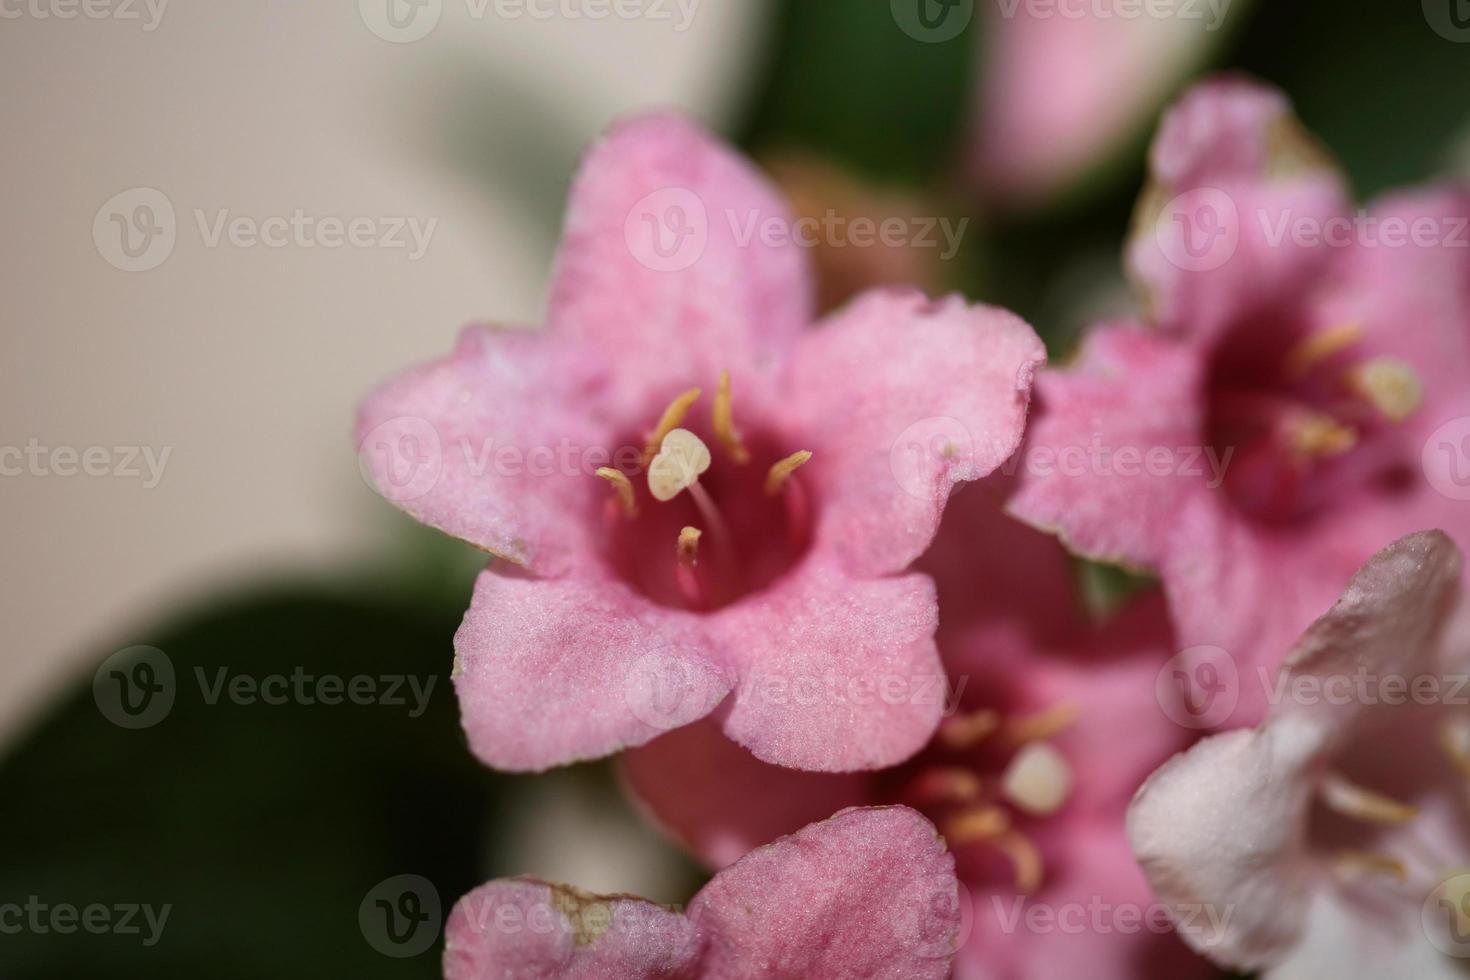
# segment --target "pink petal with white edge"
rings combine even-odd
[[[509,560],[551,575],[566,569],[586,547],[585,521],[576,518],[600,502],[595,478],[534,464],[533,453],[567,442],[582,448],[608,446],[609,439],[600,426],[556,394],[572,385],[575,362],[559,355],[544,337],[523,331],[473,327],[464,330],[453,353],[444,359],[406,372],[373,392],[360,407],[355,430],[363,471],[383,496],[419,520]]]
[[[594,896],[569,887],[527,879],[492,881],[461,898],[446,921],[443,975],[448,980],[635,980],[662,978],[673,980],[695,976],[702,945],[696,926],[683,916],[638,898]]]
[[[1351,699],[1324,699],[1319,703],[1282,702],[1260,728],[1212,736],[1161,767],[1140,790],[1129,810],[1128,831],[1133,850],[1159,897],[1178,906],[1232,910],[1230,924],[1211,932],[1180,929],[1185,941],[1223,965],[1250,971],[1278,964],[1303,940],[1313,874],[1304,841],[1310,801],[1325,757],[1348,740],[1364,706]],[[1451,541],[1440,532],[1423,532],[1398,541],[1365,564],[1334,607],[1307,631],[1284,667],[1286,678],[1352,676],[1360,669],[1372,678],[1430,672],[1437,661],[1439,635],[1453,607],[1462,559]]]
[[[945,677],[934,639],[938,613],[932,581],[921,575],[873,580],[853,579],[832,563],[812,559],[754,602],[740,604],[720,614],[709,626],[739,676],[739,686],[724,718],[724,732],[765,761],[792,768],[831,772],[877,769],[896,764],[917,752],[936,730],[945,705]]]
[[[844,980],[874,977],[941,980],[949,974],[960,922],[953,860],[933,826],[916,812],[902,807],[848,810],[756,851],[716,875],[690,905],[689,916],[709,939],[701,975],[726,980],[777,977],[816,977]]]
[[[1045,349],[1031,328],[1010,313],[990,307],[970,307],[957,297],[931,302],[916,292],[876,291],[863,295],[802,340],[785,376],[791,439],[812,439],[815,458],[801,471],[822,501],[816,547],[840,553],[854,574],[875,575],[901,571],[920,555],[932,540],[948,497],[957,483],[978,479],[997,469],[1019,446],[1034,374],[1045,361]]]
[[[611,364],[620,394],[637,402],[649,389],[676,377],[680,384],[713,383],[722,368],[741,378],[771,370],[810,322],[813,301],[805,254],[791,240],[776,246],[760,230],[769,222],[789,230],[791,219],[783,199],[747,162],[690,121],[672,113],[632,118],[613,127],[590,151],[574,184],[549,305],[548,328]]]
[[[870,777],[862,773],[812,773],[764,763],[726,736],[714,719],[706,719],[667,734],[620,756],[621,771],[628,789],[651,813],[655,821],[713,868],[726,867],[751,850],[836,811],[871,800]]]
[[[1204,421],[1198,393],[1203,367],[1201,353],[1163,336],[1131,324],[1100,326],[1089,333],[1074,365],[1067,369],[1045,371],[1038,380],[1038,405],[1021,458],[1019,489],[1008,505],[1012,514],[1041,529],[1059,534],[1070,548],[1092,559],[1149,568],[1157,564],[1168,540],[1177,533],[1171,518],[1205,482],[1208,467],[1199,447]],[[1151,453],[1167,455],[1169,466],[1152,468],[1145,464]],[[1138,457],[1126,465],[1118,459],[1121,450]]]
[[[605,756],[625,747],[642,744],[675,727],[690,723],[712,712],[731,688],[733,675],[714,659],[712,646],[694,615],[657,608],[618,583],[576,579],[548,581],[488,570],[478,578],[472,603],[455,638],[456,662],[455,684],[470,748],[488,765],[508,771],[538,771],[576,761]]]
[[[1348,202],[1339,176],[1296,123],[1281,92],[1240,79],[1227,78],[1194,86],[1166,116],[1150,153],[1152,183],[1139,203],[1134,235],[1128,247],[1128,266],[1144,294],[1146,308],[1155,323],[1208,341],[1233,328],[1275,329],[1278,322],[1252,323],[1254,315],[1300,295],[1326,266],[1333,250],[1293,231],[1298,225],[1320,233],[1328,219],[1347,214]]]

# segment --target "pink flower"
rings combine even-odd
[[[897,292],[871,292],[809,331],[809,281],[785,208],[747,165],[680,118],[653,115],[619,125],[592,150],[574,187],[544,333],[471,327],[449,357],[403,375],[372,394],[362,406],[357,430],[365,467],[382,493],[413,516],[500,557],[480,578],[456,641],[456,685],[470,746],[487,764],[530,771],[613,753],[716,710],[726,733],[772,763],[813,769],[850,770],[894,763],[920,749],[938,724],[941,704],[916,700],[856,710],[830,699],[800,704],[770,691],[811,680],[824,690],[895,678],[914,687],[942,673],[933,638],[936,610],[931,582],[904,570],[929,544],[953,485],[993,471],[1019,444],[1033,374],[1045,355],[1032,330],[1008,312]]]
[[[933,549],[919,563],[937,579],[941,610],[940,645],[962,709],[946,719],[934,741],[912,761],[884,772],[836,775],[804,773],[763,764],[706,722],[674,732],[622,757],[626,782],[662,825],[713,866],[725,865],[749,849],[836,807],[868,803],[901,803],[920,808],[935,821],[955,854],[966,920],[955,975],[979,978],[1188,976],[1208,969],[1175,939],[1128,852],[1123,821],[1128,800],[1144,776],[1192,737],[1167,719],[1154,699],[1154,680],[1172,650],[1168,623],[1159,595],[1144,596],[1099,628],[1078,608],[1069,559],[1055,541],[1003,516],[985,487],[952,501]]]
[[[1002,0],[987,6],[990,15],[983,34],[977,124],[971,138],[971,169],[984,187],[1004,206],[1032,205],[1067,188],[1143,133],[1152,118],[1182,79],[1204,61],[1215,42],[1222,38],[1230,3],[1180,6],[1172,16],[1123,16],[1115,6],[1075,0],[1036,3],[1029,0]]]
[[[629,896],[593,896],[572,888],[526,879],[496,880],[461,898],[446,923],[445,980],[554,977],[593,980],[633,980],[637,978],[750,978],[763,977],[943,979],[949,975],[959,925],[953,862],[931,824],[909,808],[851,809],[751,853],[714,876],[682,914]]]
[[[1279,681],[1288,693],[1259,728],[1214,735],[1162,766],[1141,789],[1128,814],[1129,837],[1154,889],[1176,909],[1183,938],[1222,965],[1271,977],[1330,977],[1412,980],[1464,976],[1470,860],[1470,715],[1437,661],[1451,604],[1459,598],[1460,553],[1442,532],[1424,532],[1394,543],[1360,569],[1337,604],[1305,633],[1286,662]]]
[[[1085,339],[1073,366],[1038,380],[1038,406],[1012,511],[1091,558],[1157,572],[1162,578],[1182,645],[1223,647],[1245,670],[1235,722],[1258,721],[1266,699],[1251,658],[1282,650],[1336,596],[1355,568],[1388,542],[1419,528],[1441,526],[1470,541],[1470,513],[1462,499],[1470,479],[1452,469],[1470,463],[1470,311],[1470,194],[1453,188],[1392,196],[1365,212],[1351,212],[1338,177],[1292,119],[1282,95],[1241,80],[1201,84],[1167,115],[1152,151],[1153,182],[1141,201],[1128,263],[1143,297],[1144,320],[1098,325]]]

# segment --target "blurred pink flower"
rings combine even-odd
[[[1141,137],[1145,126],[1179,83],[1206,58],[1211,47],[1223,36],[1231,2],[1179,4],[1166,15],[1150,15],[1141,6],[1128,13],[1122,5],[1071,0],[1036,2],[1028,0],[1001,0],[988,4],[978,85],[978,120],[971,137],[970,167],[978,181],[1002,207],[1030,206],[1067,188],[1130,141]]]
[[[809,680],[840,689],[888,678],[916,687],[943,675],[933,639],[936,600],[925,576],[902,573],[929,544],[953,485],[987,475],[1019,445],[1032,378],[1045,353],[1033,330],[1008,312],[896,291],[867,293],[812,331],[807,265],[788,237],[790,217],[770,187],[746,163],[679,118],[660,114],[620,124],[593,148],[574,187],[543,334],[472,326],[449,357],[409,372],[378,389],[361,406],[357,430],[365,469],[381,493],[415,517],[503,558],[481,574],[456,643],[455,681],[470,746],[488,765],[530,771],[609,754],[719,710],[723,730],[769,762],[811,769],[850,770],[893,764],[921,748],[938,724],[939,700],[898,700],[857,711],[827,700],[799,704],[769,691]],[[913,433],[938,420],[952,437],[932,446]]]
[[[1055,976],[1105,978],[1206,975],[1208,967],[1176,940],[1126,847],[1124,811],[1136,786],[1160,761],[1187,745],[1193,734],[1171,723],[1154,699],[1154,680],[1172,651],[1168,622],[1158,594],[1142,596],[1100,627],[1079,610],[1069,558],[1054,540],[1004,516],[987,486],[968,489],[949,505],[937,543],[918,565],[936,578],[941,607],[940,647],[960,702],[930,745],[912,761],[883,772],[839,775],[804,773],[763,764],[706,722],[674,732],[622,757],[626,785],[649,807],[657,821],[712,866],[726,865],[751,848],[837,807],[874,802],[913,805],[934,819],[955,854],[965,918],[955,976],[1009,980]]]
[[[560,977],[569,980],[632,980],[636,978],[883,977],[942,980],[949,975],[959,925],[953,860],[929,822],[906,807],[851,809],[746,855],[716,875],[691,902],[685,915],[630,896],[598,896],[525,878],[494,881],[461,898],[447,920],[444,962],[445,980]]]
[[[1399,541],[1369,561],[1352,580],[1343,596],[1299,641],[1280,674],[1283,689],[1307,692],[1273,705],[1264,725],[1212,736],[1162,766],[1141,789],[1127,816],[1130,841],[1154,889],[1176,909],[1183,938],[1223,966],[1271,977],[1331,977],[1409,980],[1463,976],[1470,874],[1470,809],[1465,801],[1470,768],[1470,711],[1454,704],[1448,680],[1430,697],[1408,695],[1441,677],[1437,652],[1452,602],[1458,600],[1459,552],[1442,532],[1425,532]],[[1372,697],[1318,697],[1365,675],[1378,685],[1394,677],[1409,683],[1395,698],[1386,685]]]
[[[1436,525],[1470,541],[1469,478],[1453,469],[1470,463],[1470,193],[1452,188],[1396,195],[1354,215],[1336,173],[1296,125],[1278,92],[1241,80],[1219,80],[1196,87],[1167,115],[1152,151],[1153,182],[1142,198],[1127,260],[1143,299],[1144,320],[1099,325],[1085,338],[1074,365],[1038,378],[1038,409],[1021,458],[1021,488],[1010,506],[1019,517],[1060,535],[1079,554],[1160,574],[1183,647],[1220,646],[1245,668],[1235,723],[1252,723],[1263,713],[1266,684],[1256,682],[1256,658],[1282,652],[1370,555],[1403,534]]]

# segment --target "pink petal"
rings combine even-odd
[[[376,389],[360,406],[356,429],[363,471],[386,498],[421,521],[514,562],[551,574],[566,568],[585,547],[585,522],[579,516],[590,511],[600,486],[590,470],[549,465],[537,455],[566,442],[584,449],[611,443],[599,425],[557,393],[572,374],[543,337],[523,332],[474,327],[465,330],[451,356],[410,371]]]
[[[712,719],[706,719],[669,733],[624,755],[619,759],[627,786],[652,813],[653,819],[713,868],[735,862],[747,852],[832,813],[871,800],[868,775],[859,773],[832,774],[807,772],[772,765],[758,760],[747,750],[729,739]]]
[[[1204,55],[1211,38],[1209,19],[1098,16],[1079,9],[1080,16],[1064,16],[1024,4],[1008,11],[1005,3],[990,6],[980,78],[980,120],[973,141],[973,167],[1001,204],[1027,203],[1062,189],[1110,150],[1129,139],[1151,117],[1179,77]]]
[[[753,602],[741,603],[720,614],[710,625],[741,681],[723,722],[726,733],[764,761],[793,768],[832,772],[880,768],[898,763],[919,750],[936,729],[944,707],[945,677],[934,642],[937,608],[932,583],[922,575],[875,580],[854,579],[831,563],[813,559]]]
[[[866,294],[802,340],[783,383],[790,399],[790,439],[811,438],[816,456],[802,471],[822,501],[816,547],[837,551],[856,574],[884,574],[902,570],[925,550],[934,535],[947,498],[957,483],[985,477],[1016,450],[1024,424],[1033,376],[1046,354],[1034,331],[1010,313],[987,307],[970,307],[956,297],[932,303],[913,292],[877,291]]]
[[[1044,371],[1038,382],[1039,407],[1023,452],[1019,490],[1009,505],[1012,513],[1036,527],[1059,534],[1069,547],[1092,559],[1150,568],[1157,563],[1168,539],[1176,533],[1171,517],[1204,483],[1204,478],[1187,474],[1210,472],[1199,448],[1204,421],[1199,395],[1203,365],[1199,352],[1159,335],[1131,325],[1100,326],[1089,333],[1074,365],[1065,371]],[[1155,467],[1146,464],[1153,454],[1168,464]]]
[[[594,896],[569,887],[527,879],[492,881],[461,898],[446,921],[443,973],[446,980],[499,980],[503,978],[563,978],[569,980],[644,980],[648,978],[685,978],[694,976],[702,946],[696,927],[683,916],[637,898]]]
[[[703,963],[704,975],[729,980],[773,977],[818,977],[839,980],[873,977],[947,978],[959,923],[953,861],[930,823],[911,809],[894,807],[849,810],[754,852],[719,873],[691,903],[689,916],[710,939]]]
[[[1128,255],[1129,268],[1145,294],[1145,306],[1153,322],[1209,341],[1232,329],[1271,330],[1282,326],[1278,319],[1263,315],[1309,288],[1331,259],[1332,248],[1318,246],[1290,230],[1303,221],[1320,230],[1328,219],[1346,214],[1348,206],[1339,178],[1308,138],[1297,130],[1287,102],[1280,92],[1238,79],[1225,79],[1194,86],[1165,118],[1151,153],[1152,185],[1141,200]]]
[[[810,321],[812,299],[806,260],[799,247],[760,232],[768,224],[789,230],[791,218],[781,197],[743,159],[677,114],[635,117],[616,126],[588,153],[573,189],[550,301],[548,327],[611,365],[618,390],[612,394],[615,403],[634,403],[641,412],[647,391],[669,385],[713,384],[721,369],[730,369],[739,379],[771,368]],[[659,227],[662,254],[651,237]]]
[[[715,708],[733,685],[732,675],[712,658],[712,648],[694,615],[657,608],[617,583],[583,579],[538,580],[491,570],[479,576],[469,611],[455,637],[456,663],[455,683],[470,747],[487,765],[507,771],[539,770],[609,754],[628,746],[642,744],[675,727],[695,721]]]

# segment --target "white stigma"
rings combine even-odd
[[[1031,742],[1020,750],[1011,761],[1003,776],[1001,788],[1004,796],[1020,809],[1034,816],[1047,816],[1057,811],[1066,802],[1072,789],[1073,777],[1072,769],[1061,753],[1048,742]]]

